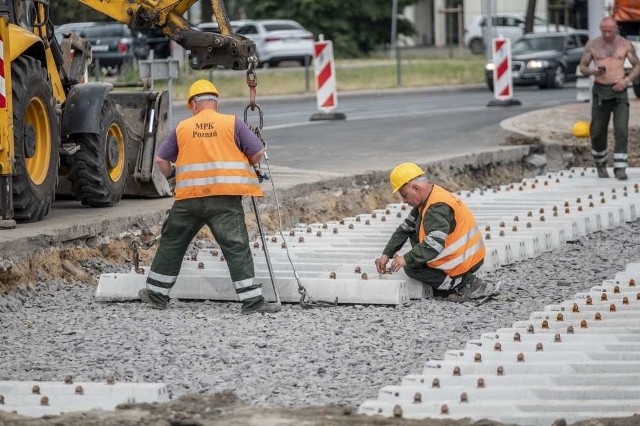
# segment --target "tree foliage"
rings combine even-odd
[[[297,21],[317,36],[322,33],[326,39],[333,42],[336,56],[351,57],[364,56],[378,48],[389,44],[391,36],[392,0],[325,0],[321,1],[313,0],[254,0],[246,4],[247,16],[251,19],[292,19]],[[412,23],[398,15],[398,35],[411,35],[416,33]],[[398,0],[398,9],[400,13],[406,6],[416,3],[416,0]]]
[[[109,21],[112,19],[96,11],[77,0],[51,0],[49,13],[52,21],[55,25],[59,25],[71,22],[104,22]]]

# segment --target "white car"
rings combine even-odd
[[[244,22],[235,32],[245,36],[255,42],[260,67],[267,64],[271,67],[278,66],[281,62],[290,61],[296,61],[301,65],[310,64],[314,54],[314,35],[294,20],[253,20]]]
[[[512,42],[518,39],[524,34],[525,20],[525,16],[520,14],[510,13],[492,15],[492,28],[493,38],[502,37],[510,39]],[[476,16],[465,30],[464,41],[465,46],[474,54],[480,54],[484,53],[485,49],[483,38],[486,24],[486,16]],[[550,24],[538,17],[534,17],[534,32],[547,32],[558,31],[562,32],[572,30],[572,28],[560,25],[556,28],[556,24]]]

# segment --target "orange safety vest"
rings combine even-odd
[[[445,239],[444,248],[437,257],[427,262],[428,267],[443,270],[449,277],[455,277],[463,275],[485,258],[486,249],[472,213],[460,199],[440,186],[434,185],[426,203],[420,208],[421,220],[419,231],[419,241],[423,242],[426,237],[424,226],[424,213],[432,205],[438,203],[444,203],[451,207],[454,213],[456,227]]]
[[[175,196],[176,200],[211,196],[230,195],[263,196],[255,171],[245,155],[240,151],[235,142],[235,116],[222,114],[207,108],[196,115],[179,123],[176,129],[178,148],[178,154],[176,162],[176,179]]]

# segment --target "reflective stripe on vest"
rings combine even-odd
[[[235,116],[223,114],[207,109],[188,119],[181,121],[176,130],[178,145],[178,156],[176,162],[176,185],[175,194],[177,200],[191,198],[205,197],[215,195],[233,195],[262,196],[262,191],[259,185],[259,181],[253,168],[235,143]]]
[[[438,203],[444,203],[451,207],[454,213],[456,227],[445,239],[444,248],[437,257],[426,263],[428,267],[443,270],[448,276],[456,277],[466,273],[484,258],[486,249],[472,213],[461,200],[440,186],[434,185],[425,205],[420,209],[421,219],[419,234],[419,241],[424,243],[426,235],[424,228],[424,214],[431,205]]]

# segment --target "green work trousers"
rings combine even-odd
[[[619,92],[615,92],[610,86],[594,84],[592,92],[593,96],[592,103],[592,117],[590,127],[590,131],[593,157],[596,164],[606,164],[607,160],[607,139],[608,127],[611,115],[613,115],[613,124],[615,144],[614,147],[614,168],[625,168],[627,164],[628,136],[629,110],[629,103],[627,91]]]
[[[211,196],[207,197],[179,200],[175,201],[163,226],[157,252],[153,260],[147,281],[147,287],[150,298],[162,303],[167,303],[169,291],[174,284],[180,271],[183,258],[190,243],[204,225],[208,226],[220,247],[228,266],[231,278],[241,301],[249,305],[263,301],[260,285],[253,282],[255,276],[253,258],[250,249],[241,196]],[[243,292],[246,297],[242,297]]]
[[[449,277],[446,273],[439,269],[431,268],[425,265],[419,265],[405,266],[404,269],[405,273],[410,277],[432,287],[436,296],[442,296],[458,286],[464,281],[466,276],[475,273],[482,265],[484,261],[481,261],[474,266],[465,274],[461,276],[453,278]]]

